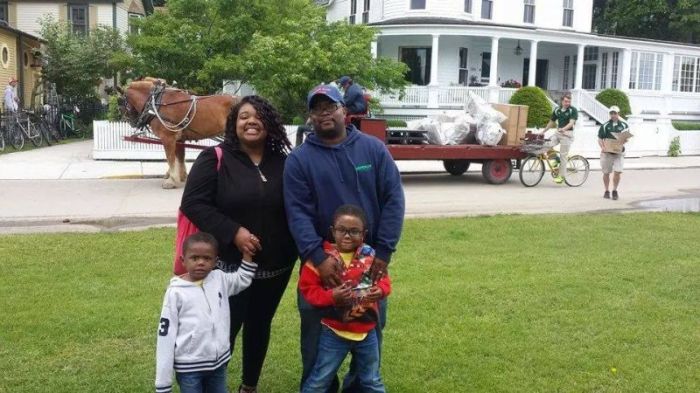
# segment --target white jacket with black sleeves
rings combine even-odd
[[[214,370],[225,364],[230,358],[230,321],[229,298],[247,288],[251,283],[258,265],[250,262],[243,261],[236,272],[225,273],[220,270],[212,270],[203,281],[201,286],[178,277],[172,278],[165,295],[158,328],[156,358],[155,392],[160,393],[172,392],[174,370],[181,373]]]

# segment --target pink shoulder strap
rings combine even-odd
[[[219,146],[215,146],[214,148],[217,158],[217,167],[216,165],[217,172],[219,171],[221,166],[223,155],[222,148]]]

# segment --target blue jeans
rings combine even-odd
[[[321,310],[309,304],[303,297],[297,288],[297,300],[301,323],[301,332],[300,339],[302,363],[303,368],[300,384],[300,389],[304,384],[316,362],[319,340],[322,331],[321,316]],[[386,324],[387,300],[385,298],[379,301],[379,322],[374,330],[377,338],[379,353],[381,362],[381,349],[383,338],[382,330]],[[353,356],[348,373],[344,380],[343,387],[343,393],[350,393],[362,391],[357,389],[356,378],[356,366]],[[326,390],[327,393],[334,393],[338,391],[339,383],[337,377],[332,382],[329,389]]]
[[[227,393],[227,385],[226,381],[227,371],[227,364],[225,364],[216,369],[208,371],[186,372],[183,373],[179,372],[176,373],[176,379],[179,385],[181,393]]]
[[[361,341],[354,341],[345,339],[339,336],[326,326],[323,325],[318,345],[318,352],[315,365],[302,388],[302,393],[324,393],[329,388],[337,374],[339,368],[348,353],[352,353],[356,375],[356,382],[362,392],[375,393],[386,393],[379,372],[379,347],[375,329],[370,331],[365,339]]]

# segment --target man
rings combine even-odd
[[[375,260],[371,269],[372,280],[377,280],[386,274],[387,266],[399,240],[402,228],[405,208],[404,195],[399,172],[385,145],[376,138],[362,133],[352,125],[345,126],[344,121],[346,110],[343,99],[338,89],[330,85],[319,85],[310,92],[307,99],[311,123],[315,132],[309,135],[304,143],[290,154],[285,164],[284,181],[284,196],[289,225],[303,261],[312,261],[325,287],[332,288],[340,285],[340,268],[334,259],[327,256],[323,249],[323,239],[330,240],[330,229],[334,212],[340,205],[353,204],[362,207],[367,215],[367,234],[364,240],[376,250]],[[315,362],[319,337],[321,332],[321,313],[298,295],[298,304],[301,320],[302,386]],[[386,300],[380,302],[380,322],[375,327],[381,351],[381,333],[386,320]],[[351,362],[351,369],[343,385],[351,392],[355,366]],[[337,392],[337,379],[332,388]]]
[[[555,109],[544,131],[545,133],[549,128],[557,127],[556,133],[550,137],[550,144],[553,147],[560,143],[560,160],[559,175],[554,181],[560,184],[564,181],[567,174],[567,163],[570,147],[574,140],[573,131],[578,115],[578,110],[571,105],[571,95],[567,93],[563,97],[561,101],[561,106]]]
[[[620,119],[619,114],[620,109],[616,106],[610,106],[610,120],[601,126],[598,132],[598,142],[601,149],[601,154],[600,163],[603,174],[603,181],[605,189],[604,196],[605,199],[610,199],[611,195],[609,191],[610,173],[614,171],[613,180],[612,200],[617,200],[619,195],[617,190],[623,169],[624,153],[624,146],[620,152],[612,152],[606,145],[605,139],[617,140],[614,134],[618,134],[629,129],[628,124]]]
[[[361,86],[353,83],[353,80],[348,76],[343,76],[338,81],[338,85],[342,87],[345,93],[343,98],[344,100],[347,113],[351,115],[356,114],[363,114],[367,112],[367,104],[365,100],[363,90]]]
[[[13,113],[17,112],[19,105],[19,99],[15,89],[17,85],[17,81],[14,77],[10,77],[9,81],[4,93],[4,108],[7,113]]]

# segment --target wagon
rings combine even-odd
[[[511,176],[514,164],[516,165],[527,156],[517,145],[508,145],[488,146],[475,144],[455,145],[441,145],[393,143],[391,133],[384,119],[362,118],[359,122],[359,128],[362,132],[376,137],[386,144],[387,148],[394,160],[437,160],[442,161],[445,169],[449,174],[456,176],[461,175],[467,171],[471,163],[482,163],[482,174],[485,180],[492,184],[501,184],[506,182]],[[401,131],[404,135],[412,133],[412,131]]]

